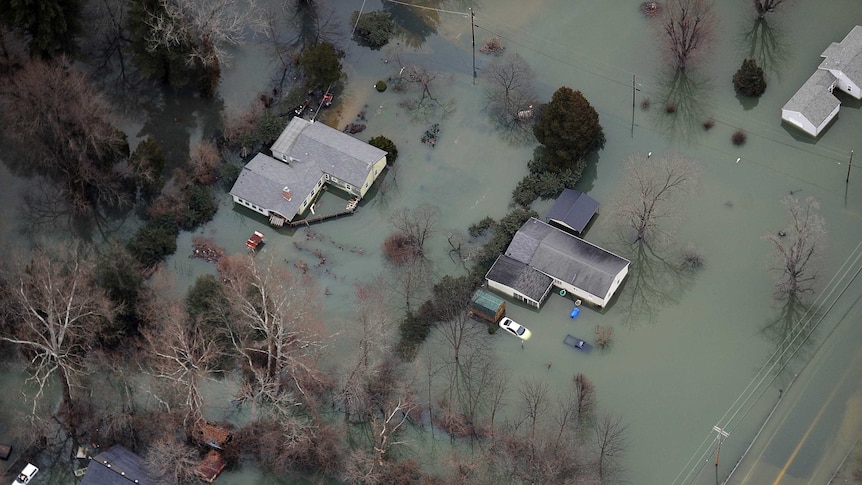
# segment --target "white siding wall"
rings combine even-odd
[[[786,110],[782,110],[782,119],[796,126],[805,132],[813,136],[817,136],[819,130],[811,122],[798,111]]]

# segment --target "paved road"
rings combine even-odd
[[[858,280],[842,298],[843,302],[832,309],[830,317],[842,319],[834,332],[828,336],[815,356],[784,396],[773,417],[728,483],[743,485],[767,485],[826,484],[852,445],[862,434],[862,293]]]

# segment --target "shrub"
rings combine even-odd
[[[706,120],[702,123],[704,130],[708,131],[709,130],[714,127],[715,123],[714,118],[710,118]]]
[[[667,102],[665,105],[665,109],[666,113],[671,114],[675,113],[677,109],[677,107],[675,103],[671,102]]]
[[[743,145],[747,139],[747,134],[742,130],[738,130],[733,133],[731,139],[733,144],[737,146]]]
[[[406,361],[412,361],[415,357],[419,347],[427,338],[431,330],[431,320],[421,317],[422,310],[420,307],[420,314],[414,314],[409,312],[399,324],[399,342],[397,346],[397,351],[400,357]],[[423,306],[432,304],[430,302],[426,302]]]
[[[375,88],[378,92],[382,92],[386,91],[387,87],[388,87],[385,81],[381,80],[380,80],[375,84]]]
[[[368,143],[370,145],[385,151],[387,152],[387,163],[390,164],[396,160],[398,156],[398,151],[396,145],[389,139],[383,136],[377,136],[370,139]]]
[[[361,14],[357,11],[354,11],[351,18],[351,24],[356,26],[353,37],[358,44],[374,49],[379,49],[388,43],[393,32],[394,24],[389,13],[380,10]]]
[[[704,264],[704,261],[702,252],[692,244],[688,244],[683,251],[682,256],[682,264],[681,262],[682,269],[690,271],[695,271],[703,268]]]
[[[127,244],[130,253],[145,267],[152,266],[159,262],[166,256],[172,254],[176,251],[176,240],[179,230],[175,219],[169,214],[163,214],[149,220],[144,226],[140,228]]]
[[[759,97],[764,93],[767,86],[762,68],[758,67],[754,59],[749,58],[744,60],[742,65],[732,78],[735,91],[739,95],[754,97]]]
[[[595,329],[596,347],[602,349],[606,348],[610,345],[614,332],[613,326],[605,325],[596,325]]]
[[[181,228],[187,230],[191,230],[199,226],[212,220],[218,209],[218,205],[213,196],[209,186],[193,185],[186,189],[186,194],[187,199],[186,209],[182,211],[180,223]]]
[[[646,98],[643,98],[640,104],[642,110],[647,110],[649,109],[651,105],[651,101],[649,97],[644,97]]]
[[[383,252],[386,258],[395,265],[399,266],[410,261],[421,254],[421,248],[415,244],[411,237],[407,234],[402,232],[396,232],[389,235],[385,240],[382,246]]]
[[[487,216],[481,220],[477,223],[471,224],[468,229],[468,232],[471,237],[479,237],[485,234],[488,229],[492,227],[495,223],[494,219]]]

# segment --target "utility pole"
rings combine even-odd
[[[632,76],[632,113],[631,132],[631,136],[633,139],[634,125],[635,110],[636,98],[636,76],[634,73]]]
[[[475,33],[475,20],[473,8],[471,6],[470,11],[471,24],[472,44],[472,56],[473,78],[473,83],[475,86],[477,75],[476,68],[476,64]]]
[[[850,170],[851,172],[854,151],[852,150],[851,150],[849,155],[849,159],[848,170],[846,180],[846,184],[849,184]]]
[[[729,436],[728,432],[716,425],[717,426],[713,426],[713,430],[717,432],[717,448],[715,462],[715,471],[716,485],[718,485],[719,481],[718,476],[718,468],[719,464],[720,448],[722,443],[724,439]]]

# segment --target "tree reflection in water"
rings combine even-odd
[[[622,323],[630,328],[643,323],[655,324],[657,316],[662,307],[678,303],[687,288],[691,286],[695,275],[702,267],[702,262],[699,256],[695,256],[692,249],[681,250],[672,246],[664,246],[654,247],[644,242],[630,243],[622,237],[613,245],[616,253],[630,260],[629,273],[618,291],[617,300],[611,304],[623,315]]]
[[[679,141],[691,140],[696,134],[703,131],[703,124],[711,115],[707,109],[709,102],[709,96],[712,90],[712,83],[706,76],[694,70],[680,70],[673,68],[668,68],[661,73],[657,83],[655,97],[658,101],[655,116],[655,127],[671,139]]]
[[[755,19],[752,25],[743,31],[740,37],[740,51],[744,53],[745,57],[754,59],[765,72],[780,77],[780,70],[787,58],[789,45],[784,32],[770,23],[765,19]]]
[[[813,354],[814,333],[820,316],[811,305],[795,297],[789,297],[782,300],[775,316],[766,321],[759,331],[774,344],[774,350],[765,364],[772,370],[779,385],[784,386],[792,381],[793,377],[810,358]]]

